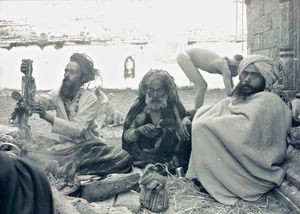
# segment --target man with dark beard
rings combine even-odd
[[[275,62],[268,57],[260,55],[250,55],[241,61],[238,70],[240,81],[233,91],[232,97],[223,99],[213,106],[204,106],[199,109],[193,119],[192,124],[192,150],[188,169],[186,177],[198,180],[208,193],[221,203],[232,205],[236,203],[240,198],[249,201],[255,201],[274,187],[281,184],[285,175],[285,171],[281,164],[283,161],[287,150],[286,139],[288,130],[291,125],[291,112],[288,106],[281,100],[279,96],[269,91],[278,78],[279,74]]]
[[[138,96],[135,102],[128,113],[124,123],[122,141],[122,147],[133,157],[135,166],[142,168],[151,163],[168,163],[168,166],[176,167],[181,166],[186,168],[188,162],[190,151],[190,141],[184,134],[179,131],[181,120],[188,114],[179,99],[176,86],[173,77],[163,70],[150,70],[143,78],[139,85]]]
[[[258,71],[257,73],[257,69],[254,64],[249,64],[251,65],[247,66],[240,76],[240,81],[237,85],[233,91],[232,96],[244,100],[249,96],[252,94],[263,91],[265,88],[266,83],[264,78]]]
[[[94,79],[95,77],[93,61],[85,54],[74,53],[65,68],[64,77],[61,88],[36,97],[36,101],[32,103],[31,109],[33,113],[37,113],[43,119],[52,125],[52,132],[59,134],[59,142],[50,149],[55,151],[48,156],[45,154],[42,155],[44,159],[50,158],[55,159],[63,169],[68,170],[80,175],[92,175],[105,176],[110,173],[121,173],[131,171],[132,159],[128,153],[120,148],[116,148],[106,145],[102,140],[97,137],[98,133],[95,132],[95,120],[97,112],[97,96],[81,86],[86,83]],[[56,110],[56,116],[46,111],[49,110]],[[21,69],[26,67],[26,65],[22,65]]]

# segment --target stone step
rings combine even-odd
[[[283,205],[288,208],[291,212],[292,213],[300,213],[300,158],[300,150],[294,148],[290,146],[289,148],[283,165],[286,170],[286,177],[283,183],[278,187],[274,189],[272,193],[276,199],[278,199],[281,203]]]
[[[300,150],[298,149],[294,149],[293,147],[289,147],[287,154],[285,158],[284,163],[283,165],[286,170],[286,180],[291,183],[295,186],[300,189]]]
[[[271,194],[272,195],[285,207],[289,209],[291,214],[299,214],[300,212],[300,192],[297,187],[287,181],[284,181],[281,186],[274,189]]]

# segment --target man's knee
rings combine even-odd
[[[186,52],[183,51],[181,52],[176,56],[176,60],[179,65],[185,64],[187,62],[191,62],[191,60],[189,56]]]

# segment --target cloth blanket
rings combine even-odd
[[[10,157],[4,152],[0,152],[0,162],[1,166],[0,175],[0,213],[3,214],[53,214],[54,212],[53,202],[51,189],[46,177],[40,170],[28,161],[23,159],[14,157]]]
[[[216,200],[222,203],[232,205],[236,203],[239,198],[250,201],[256,200],[263,194],[267,192],[276,185],[280,185],[283,180],[285,175],[285,171],[280,165],[284,158],[287,149],[286,140],[287,131],[291,124],[291,113],[287,105],[276,95],[270,92],[260,92],[245,98],[247,99],[236,103],[233,98],[227,98],[221,101],[212,107],[203,107],[198,110],[192,122],[192,151],[188,170],[186,176],[190,178],[197,178],[201,183],[208,193],[212,195]]]
[[[143,168],[150,163],[165,163],[174,159],[176,160],[176,167],[181,166],[187,169],[191,146],[190,142],[184,141],[179,139],[177,132],[180,122],[187,114],[183,104],[179,101],[175,103],[168,103],[168,107],[162,110],[161,116],[162,122],[160,125],[161,129],[161,133],[154,139],[150,139],[144,136],[139,136],[135,141],[131,142],[124,137],[126,132],[131,129],[135,129],[148,123],[153,123],[150,114],[145,111],[145,101],[137,99],[129,111],[124,122],[122,138],[122,148],[128,152],[132,157],[134,161],[134,165]],[[141,113],[146,115],[143,121],[141,121],[136,117]]]
[[[77,144],[72,147],[54,152],[53,155],[59,163],[59,165],[63,166],[67,169],[74,165],[76,168],[76,173],[80,175],[92,175],[105,176],[112,173],[126,173],[130,171],[132,166],[132,159],[130,155],[125,151],[118,147],[109,146],[105,144],[99,139],[93,139]]]
[[[46,152],[44,151],[29,152],[27,155],[28,158],[34,161],[38,162],[41,169],[51,172],[54,176],[58,178],[63,177],[68,181],[72,182],[75,175],[97,175],[101,177],[104,177],[112,173],[126,173],[130,171],[132,166],[133,161],[131,156],[125,151],[119,147],[108,146],[99,139],[92,139],[74,145],[68,148],[55,151]]]

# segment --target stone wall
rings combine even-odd
[[[279,38],[280,16],[280,4],[279,0],[246,0],[247,8],[247,22],[248,36],[247,40],[249,53],[254,54],[260,54],[269,56],[278,60],[279,56]]]
[[[247,7],[247,19],[248,37],[247,39],[248,53],[253,54],[260,54],[268,56],[275,59],[278,63],[278,67],[280,75],[277,85],[277,89],[282,90],[286,90],[290,92],[300,92],[300,80],[299,61],[298,59],[300,55],[299,50],[299,41],[300,35],[299,24],[300,16],[299,12],[300,4],[300,0],[245,0]]]

